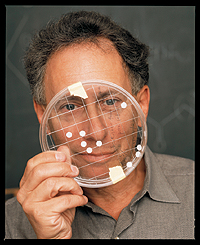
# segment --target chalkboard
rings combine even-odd
[[[109,16],[115,21],[125,27],[135,36],[151,47],[151,55],[149,60],[150,70],[150,84],[151,98],[149,115],[148,120],[148,144],[152,151],[160,153],[169,154],[194,159],[194,49],[194,37],[195,7],[174,7],[113,6],[6,6],[6,114],[6,182],[5,184],[6,188],[17,187],[26,165],[28,159],[41,152],[38,135],[39,129],[39,124],[35,115],[31,96],[22,61],[24,53],[27,47],[31,37],[34,32],[44,26],[51,19],[58,19],[60,15],[70,11],[87,10],[93,10]]]

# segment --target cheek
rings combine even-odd
[[[67,146],[71,149],[73,149],[73,145],[76,145],[78,140],[80,140],[76,138],[80,138],[79,133],[77,129],[76,125],[73,125],[65,124],[65,121],[63,121],[61,116],[57,117],[50,117],[50,119],[48,119],[48,128],[47,133],[48,131],[47,138],[49,145],[56,146],[56,148],[51,150],[57,150],[58,147],[65,144]]]
[[[117,120],[116,119],[117,125],[110,126],[110,134],[112,139],[115,143],[116,147],[122,151],[129,150],[135,147],[137,140],[137,125],[135,120],[127,120],[127,118],[126,116],[124,120],[122,120],[122,119],[117,122]]]

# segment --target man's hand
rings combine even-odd
[[[21,205],[29,220],[38,238],[63,238],[67,239],[71,238],[72,234],[71,224],[72,224],[75,214],[75,207],[85,205],[88,201],[87,197],[84,196],[81,188],[73,178],[77,176],[79,171],[75,166],[71,165],[69,150],[66,146],[62,146],[56,151],[52,151],[41,153],[37,155],[28,161],[24,174],[20,182],[20,189],[17,195],[17,200]]]

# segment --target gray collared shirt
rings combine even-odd
[[[134,197],[128,206],[123,209],[117,221],[105,211],[99,207],[90,202],[84,206],[76,208],[75,218],[72,225],[72,238],[98,238],[138,239],[194,239],[194,165],[193,161],[183,158],[152,153],[147,146],[145,153],[146,175],[143,189],[138,193]],[[15,198],[6,201],[6,238],[37,238],[25,214]]]

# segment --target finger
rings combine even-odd
[[[65,154],[66,156],[66,162],[70,164],[71,164],[71,160],[70,151],[68,147],[63,145],[64,146],[60,146],[57,150],[59,152],[61,152]],[[71,165],[72,171],[77,172],[77,167],[75,166],[74,168],[74,165]]]
[[[54,162],[52,163],[45,163],[38,165],[32,170],[21,188],[23,189],[25,194],[25,192],[29,192],[35,189],[40,183],[49,178],[54,177],[75,177],[79,174],[79,170],[76,167],[69,164],[65,162]]]
[[[67,162],[71,164],[70,157],[66,155],[67,151],[65,148],[65,152],[59,151],[49,151],[41,153],[35,156],[28,161],[27,164],[24,174],[20,182],[20,187],[23,185],[33,168],[42,163],[59,162]]]
[[[69,209],[74,208],[75,208],[78,206],[82,206],[87,204],[88,200],[88,199],[86,196],[82,195],[75,195],[67,194],[69,195],[64,195],[57,197],[51,199],[45,202],[45,207],[46,205],[47,210],[51,208],[51,210],[55,213],[62,213]]]
[[[53,198],[60,193],[62,193],[62,195],[65,193],[70,193],[76,195],[82,195],[83,193],[82,189],[74,179],[66,177],[53,177],[49,178],[44,181],[39,185],[30,193],[29,198],[33,200],[35,201],[33,202],[43,202]]]
[[[70,163],[71,163],[70,151],[68,147],[64,145],[59,147],[58,146],[57,152],[60,152],[64,153],[66,157],[66,161]]]

